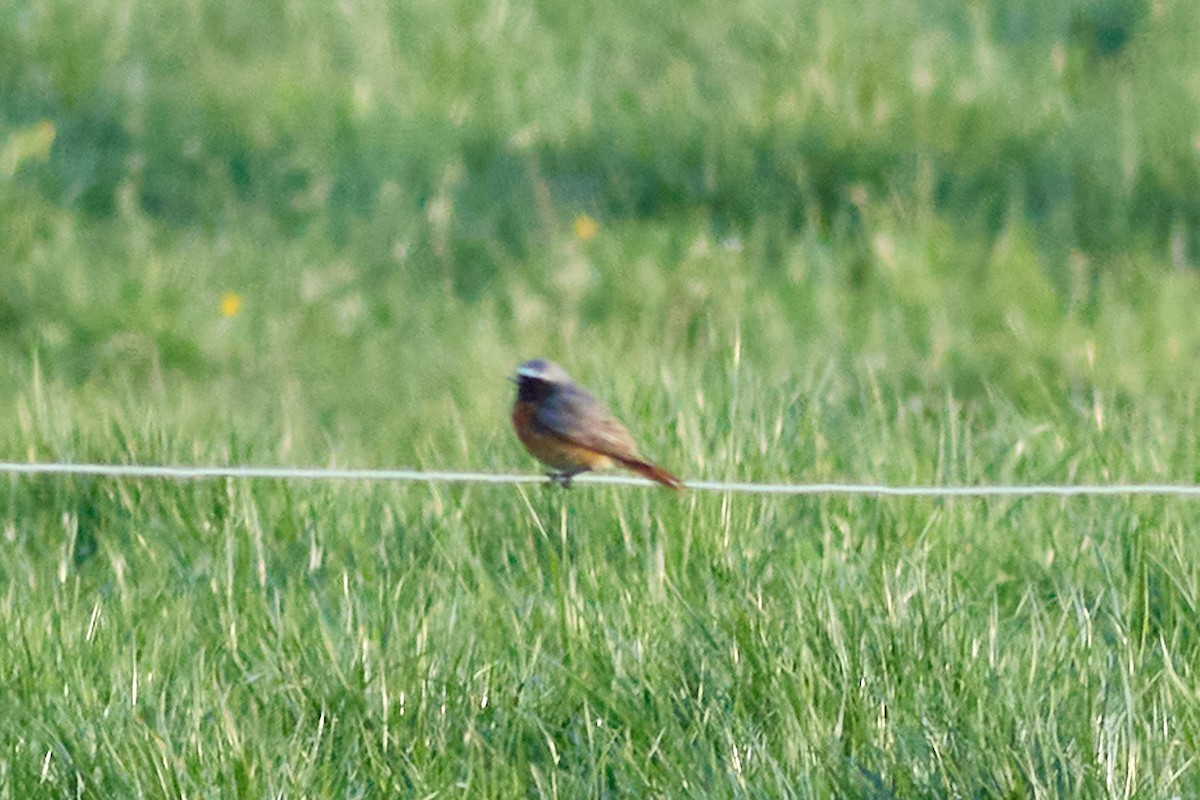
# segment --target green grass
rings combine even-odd
[[[1196,13],[1186,3],[920,4],[542,4],[94,3],[87,8],[0,1],[0,458],[23,461],[322,465],[511,471],[536,469],[508,429],[509,373],[522,358],[551,356],[610,403],[653,458],[689,479],[943,483],[1200,481],[1198,189]],[[0,477],[0,797],[416,796],[1187,797],[1199,794],[1200,506],[1178,498],[877,499],[845,496],[763,497],[580,485],[568,492],[546,487]],[[574,232],[581,213],[598,221],[594,239]]]

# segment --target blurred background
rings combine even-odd
[[[1190,2],[1119,0],[932,2],[456,2],[137,0],[6,2],[0,3],[0,410],[0,441],[7,457],[501,467],[526,464],[507,434],[508,372],[524,357],[551,356],[622,409],[721,403],[734,365],[785,406],[833,374],[863,375],[897,406],[951,394],[962,401],[999,396],[1035,414],[1105,396],[1194,405],[1200,287],[1200,15]]]
[[[613,407],[649,456],[688,480],[972,484],[1200,482],[1200,4],[1193,0],[606,0],[0,0],[0,460],[385,467],[535,473],[508,422],[513,367],[528,357],[551,357]],[[795,497],[631,488],[252,480],[173,481],[51,475],[0,482],[0,799],[51,796],[427,797],[1199,797],[1200,506],[1183,497],[906,498],[823,494]]]

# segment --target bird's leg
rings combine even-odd
[[[549,473],[547,476],[551,484],[555,484],[565,489],[570,489],[573,477],[579,472],[564,470],[559,472]]]

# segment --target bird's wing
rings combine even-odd
[[[540,405],[535,416],[535,424],[546,430],[571,442],[612,457],[627,458],[636,456],[636,444],[625,428],[602,404],[586,391],[573,385],[562,388],[545,399]]]

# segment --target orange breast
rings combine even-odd
[[[576,444],[561,436],[551,433],[537,430],[533,424],[535,410],[532,403],[517,401],[512,410],[512,421],[518,437],[529,452],[545,464],[558,470],[571,471],[578,471],[608,467],[613,463],[608,457],[592,449]]]

